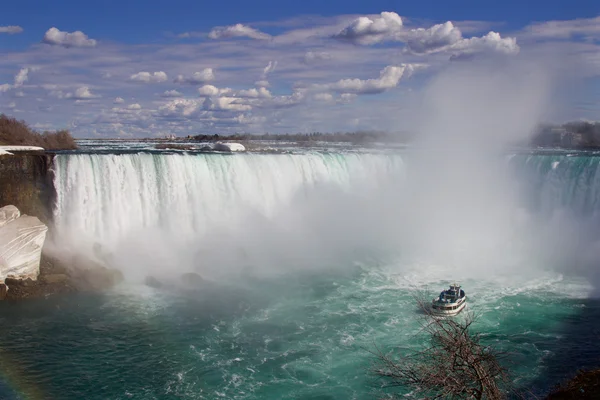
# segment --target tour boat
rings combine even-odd
[[[432,304],[431,314],[443,316],[454,316],[461,312],[466,306],[466,294],[461,288],[459,284],[455,283],[450,285],[450,288],[441,292],[438,298],[433,299]]]

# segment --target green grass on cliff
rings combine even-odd
[[[65,150],[78,148],[71,134],[66,130],[52,131],[47,131],[40,133],[30,128],[27,123],[5,115],[0,113],[0,145],[12,145],[35,146],[42,147],[47,150]]]

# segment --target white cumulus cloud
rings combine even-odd
[[[233,122],[234,121],[239,124],[244,125],[262,124],[263,123],[267,121],[266,117],[262,116],[249,116],[245,114],[241,114],[233,118]]]
[[[340,95],[339,102],[345,104],[352,102],[357,96],[356,94],[350,93],[343,93]]]
[[[183,96],[182,93],[181,93],[176,90],[167,90],[161,94],[161,97],[168,98],[177,97],[181,97]]]
[[[262,79],[265,80],[266,80],[269,74],[273,72],[276,68],[277,64],[277,61],[269,61],[268,65],[263,69]]]
[[[14,79],[14,86],[17,87],[22,86],[28,79],[28,74],[30,70],[29,68],[22,68],[17,74]]]
[[[137,103],[133,103],[126,107],[130,110],[141,110],[141,105]]]
[[[92,93],[88,86],[83,86],[78,88],[77,88],[74,93],[67,93],[64,97],[69,99],[80,100],[88,100],[101,97],[100,95],[96,95]]]
[[[253,83],[258,87],[269,87],[270,85],[269,81],[267,80],[260,80]]]
[[[115,104],[121,104],[125,102],[124,98],[118,97],[113,100],[114,105]]]
[[[452,24],[453,23],[449,21],[443,24],[438,24],[426,29],[422,28],[408,30],[401,36],[405,39],[407,47],[410,51],[416,54],[426,54],[442,50],[457,43],[462,39],[462,32]]]
[[[396,12],[383,12],[378,16],[371,17],[365,16],[360,17],[355,20],[336,35],[333,37],[350,41],[354,43],[366,45],[380,42],[395,35],[402,30],[403,26],[402,18]]]
[[[158,71],[153,73],[145,71],[142,71],[135,74],[131,75],[129,79],[130,81],[146,83],[159,83],[164,82],[168,80],[167,74],[162,71]]]
[[[196,100],[190,99],[175,99],[160,106],[158,111],[160,115],[167,117],[188,117],[194,114],[198,110],[200,106],[200,102]]]
[[[359,17],[333,37],[349,41],[355,44],[368,45],[389,41],[404,43],[408,52],[419,55],[429,54],[447,51],[455,55],[471,54],[481,52],[492,52],[504,54],[515,54],[519,52],[519,47],[516,43],[516,39],[511,37],[503,38],[499,33],[491,32],[482,37],[464,38],[461,31],[450,21],[425,28],[406,29],[403,25],[402,19],[398,14],[391,12],[384,12],[379,16],[372,17],[366,16]],[[307,54],[305,58],[305,63],[309,63],[317,57]]]
[[[519,47],[516,42],[516,39],[511,37],[502,38],[500,34],[495,32],[490,32],[483,37],[463,38],[460,30],[449,21],[445,23],[437,25],[427,29],[420,28],[416,29],[412,29],[402,34],[403,39],[406,40],[407,50],[415,54],[429,54],[438,52],[447,51],[457,54],[469,54],[488,51],[504,54],[515,54],[519,52]]]
[[[4,84],[0,85],[0,92],[6,92],[12,89],[21,87],[28,79],[28,73],[31,71],[35,70],[37,68],[23,68],[19,70],[19,72],[15,75],[14,80],[14,84]]]
[[[542,22],[533,24],[524,29],[526,33],[536,37],[545,38],[557,38],[564,39],[569,38],[575,35],[581,35],[590,38],[600,38],[600,16],[593,18],[584,18],[571,20],[551,21]]]
[[[80,31],[76,31],[71,33],[62,31],[52,26],[45,34],[43,38],[43,42],[52,45],[56,45],[69,48],[70,47],[93,47],[97,44],[96,40],[88,38],[89,37]]]
[[[191,77],[186,77],[182,75],[178,75],[174,81],[175,83],[194,84],[202,84],[214,80],[215,76],[212,68],[206,68],[201,71],[193,73]]]
[[[313,96],[314,100],[324,102],[329,102],[333,101],[333,95],[329,93],[318,93]]]
[[[246,37],[259,40],[267,40],[271,38],[271,36],[258,30],[242,24],[235,24],[235,25],[220,27],[216,27],[211,30],[208,37],[212,39],[217,39],[237,37]]]
[[[252,88],[247,90],[241,90],[235,93],[236,98],[237,97],[254,98],[270,98],[271,94],[268,89],[267,90],[265,87],[261,87],[257,89],[256,88]]]
[[[253,108],[249,105],[240,103],[238,98],[234,97],[207,97],[204,102],[203,106],[206,110],[223,111],[248,111]]]
[[[410,74],[413,70],[413,66],[411,64],[398,66],[388,66],[381,70],[379,78],[369,79],[365,80],[359,79],[343,79],[333,83],[312,85],[310,89],[321,91],[331,91],[348,94],[374,94],[383,92],[397,86],[400,80],[405,73]]]
[[[219,96],[231,93],[233,89],[227,88],[218,88],[212,85],[203,85],[202,87],[198,88],[198,92],[200,96]]]
[[[10,26],[0,26],[0,33],[15,34],[23,32],[23,28],[19,26],[12,25]]]
[[[310,51],[306,52],[303,59],[304,63],[309,64],[311,64],[317,62],[330,60],[332,57],[330,53],[324,52],[317,52]]]
[[[469,54],[487,51],[510,55],[517,54],[520,50],[515,38],[512,37],[502,38],[500,34],[492,31],[486,35],[481,37],[475,37],[467,39],[463,39],[450,48],[452,50],[457,51],[461,54]]]

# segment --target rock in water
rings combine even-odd
[[[42,277],[42,278],[45,283],[54,284],[59,283],[68,282],[70,278],[68,275],[64,274],[49,274],[51,275],[46,275]]]
[[[163,284],[156,278],[152,276],[147,276],[145,280],[145,284],[150,287],[154,288],[159,289],[163,287]]]
[[[216,151],[232,152],[245,151],[245,147],[242,144],[238,143],[226,143],[218,142],[213,146],[213,150]]]
[[[0,208],[0,283],[3,283],[8,276],[19,280],[37,280],[40,270],[40,261],[42,249],[48,228],[36,217],[25,215],[20,215],[19,210],[14,206],[11,205]]]
[[[193,272],[189,272],[181,275],[181,280],[184,286],[191,287],[197,287],[203,284],[204,283],[204,279],[198,274]]]
[[[6,284],[2,283],[0,283],[0,301],[5,299],[7,295],[8,291],[8,287]]]

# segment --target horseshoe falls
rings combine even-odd
[[[0,398],[104,399],[379,399],[395,393],[409,393],[404,388],[384,389],[370,371],[374,357],[364,349],[415,351],[424,345],[413,296],[420,290],[433,297],[452,280],[459,280],[469,297],[469,307],[481,316],[475,327],[484,342],[510,353],[507,360],[514,386],[541,394],[580,367],[592,365],[600,356],[592,326],[600,314],[598,302],[600,241],[598,218],[600,207],[600,157],[587,153],[530,153],[498,155],[486,170],[457,154],[430,154],[425,158],[417,151],[303,151],[292,154],[97,153],[91,152],[56,155],[54,162],[54,235],[59,247],[89,252],[96,243],[105,247],[127,280],[109,292],[97,295],[83,294],[1,306],[0,321],[11,329],[0,329]],[[144,283],[149,275],[162,282],[180,282],[181,275],[195,271],[205,280],[200,289],[192,292],[174,284],[165,289],[151,288]]]
[[[362,190],[370,190],[390,172],[401,170],[402,157],[361,154],[344,154],[268,155],[253,154],[241,155],[213,155],[141,154],[107,155],[84,154],[58,157],[56,161],[56,179],[57,200],[55,217],[58,229],[89,233],[94,239],[111,242],[117,241],[129,232],[141,228],[158,228],[186,235],[203,233],[211,226],[233,223],[236,216],[243,210],[253,210],[268,218],[273,217],[280,209],[288,206],[293,198],[319,185],[330,185],[347,190],[360,184]]]

